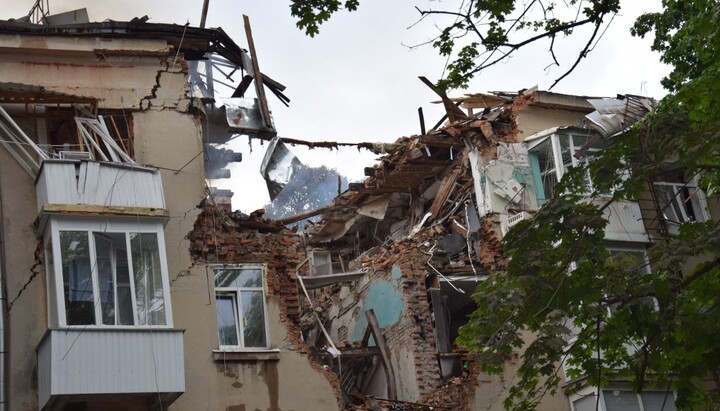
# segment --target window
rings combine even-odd
[[[675,411],[674,393],[663,391],[645,391],[639,394],[625,390],[616,390],[606,389],[601,391],[600,406],[599,411]],[[589,388],[584,390],[585,394],[576,396],[579,397],[572,401],[573,411],[596,411],[596,388]]]
[[[48,268],[50,291],[49,299],[51,312],[50,321],[65,326],[171,326],[167,275],[162,224],[158,223],[115,224],[106,222],[82,222],[77,219],[67,220],[53,220],[49,231]]]
[[[215,269],[214,274],[216,297],[217,325],[220,349],[255,349],[268,347],[267,334],[265,290],[265,270],[263,266],[255,265],[255,266],[221,267]]]
[[[600,140],[587,149],[585,156],[579,159],[576,156],[577,152],[589,142],[593,135],[587,130],[578,130],[572,133],[568,130],[561,133],[556,133],[535,142],[530,142],[530,161],[536,175],[536,183],[541,184],[538,190],[538,199],[541,205],[547,199],[551,198],[554,193],[554,188],[557,183],[571,167],[576,167],[586,162],[591,157],[605,147],[604,141]],[[587,192],[592,191],[592,184],[588,173],[585,178]]]
[[[666,221],[670,223],[679,224],[687,222],[696,221],[701,222],[707,220],[705,212],[706,201],[704,193],[697,187],[697,177],[686,181],[684,174],[681,172],[675,172],[664,175],[662,181],[654,183],[656,193],[660,208]]]

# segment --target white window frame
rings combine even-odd
[[[677,182],[659,181],[652,183],[656,186],[671,187],[673,196],[671,201],[680,211],[681,215],[676,216],[679,221],[673,221],[667,217],[667,209],[673,209],[673,214],[677,214],[671,203],[664,204],[660,203],[659,205],[663,211],[662,217],[669,223],[675,226],[689,222],[703,222],[709,220],[709,216],[707,212],[707,199],[705,193],[698,187],[699,179],[696,175],[686,183],[682,182]],[[685,189],[689,190],[691,196],[694,195],[698,197],[698,208],[690,199],[690,204],[696,215],[696,220],[691,220],[686,211],[683,197],[680,191]]]
[[[241,264],[210,265],[213,273],[213,284],[215,291],[216,301],[218,295],[232,295],[235,308],[236,322],[236,329],[238,345],[224,345],[220,344],[220,339],[218,334],[218,345],[220,351],[232,351],[247,352],[260,351],[265,352],[271,349],[267,297],[267,265],[259,263],[245,263]],[[263,299],[264,330],[265,334],[265,347],[245,347],[244,338],[244,328],[241,295],[241,291],[261,291]],[[262,287],[219,287],[215,286],[215,270],[227,270],[260,269],[262,272]],[[216,333],[218,328],[216,323]],[[217,314],[217,305],[215,308]]]
[[[537,148],[545,144],[549,144],[552,152],[553,166],[547,170],[540,176],[540,180],[545,184],[545,175],[554,174],[557,182],[561,181],[567,170],[562,158],[562,145],[560,141],[563,138],[567,138],[570,151],[570,163],[567,167],[579,167],[580,165],[587,164],[591,157],[604,149],[597,147],[589,147],[582,158],[574,157],[578,150],[586,144],[575,144],[575,137],[581,137],[589,140],[595,135],[589,130],[569,129],[563,129],[562,131],[556,130],[550,134],[532,141],[530,143],[528,151],[537,151]],[[586,178],[588,185],[588,194],[594,190],[593,182],[588,171]],[[543,189],[544,191],[545,187],[538,187],[537,190]],[[610,196],[610,193],[605,194],[600,194]],[[627,179],[627,174],[623,178]]]
[[[592,396],[595,401],[597,399],[598,387],[585,387],[568,397],[571,407],[571,411],[577,411],[574,403],[583,397]],[[608,411],[605,401],[605,396],[604,391],[618,391],[633,392],[626,387],[615,387],[611,386],[603,388],[599,389],[600,396],[599,411]],[[635,393],[639,406],[640,411],[655,411],[653,410],[645,410],[645,409],[641,393]],[[676,400],[676,392],[668,392],[668,399],[672,398],[674,404]],[[659,392],[664,393],[667,391],[657,390],[645,390],[644,393]]]
[[[98,217],[60,216],[51,216],[48,221],[44,236],[45,245],[52,241],[53,270],[46,269],[48,289],[48,318],[56,320],[57,324],[50,324],[61,328],[76,329],[164,329],[173,327],[172,309],[163,222],[153,218]],[[86,325],[68,325],[66,311],[63,283],[62,260],[60,237],[60,231],[79,231],[88,233],[90,263],[92,268],[91,275],[93,286],[93,299],[98,300],[100,290],[98,276],[97,256],[95,247],[94,234],[106,233],[111,234],[119,233],[125,235],[128,259],[131,254],[131,247],[129,233],[147,233],[156,234],[158,243],[165,315],[165,324],[159,325],[153,325],[147,324],[137,325],[138,319],[137,308],[135,298],[133,266],[130,262],[128,266],[132,299],[133,317],[135,325],[111,325],[99,323]],[[95,300],[94,305],[94,312],[96,323],[101,316],[101,305]],[[114,282],[115,301],[117,303],[117,283]],[[54,301],[50,294],[54,292]]]

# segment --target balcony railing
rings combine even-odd
[[[36,182],[36,187],[38,211],[42,211],[45,205],[75,205],[105,207],[127,207],[157,209],[166,209],[162,183],[159,171],[153,168],[124,163],[119,163],[83,160],[58,160],[50,159],[44,161]]]

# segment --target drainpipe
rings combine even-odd
[[[5,411],[8,409],[7,388],[9,381],[8,377],[9,373],[6,367],[6,361],[8,349],[8,342],[9,331],[7,327],[7,321],[8,316],[7,309],[7,300],[5,274],[5,246],[3,224],[4,220],[3,205],[3,198],[2,187],[0,183],[0,411]]]

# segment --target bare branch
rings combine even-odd
[[[602,13],[595,24],[595,28],[590,38],[585,46],[581,51],[578,56],[575,62],[570,68],[569,70],[565,72],[562,76],[555,80],[555,82],[548,89],[551,90],[562,80],[574,71],[582,59],[586,57],[589,49],[598,33],[600,26],[602,25],[604,13]]]

